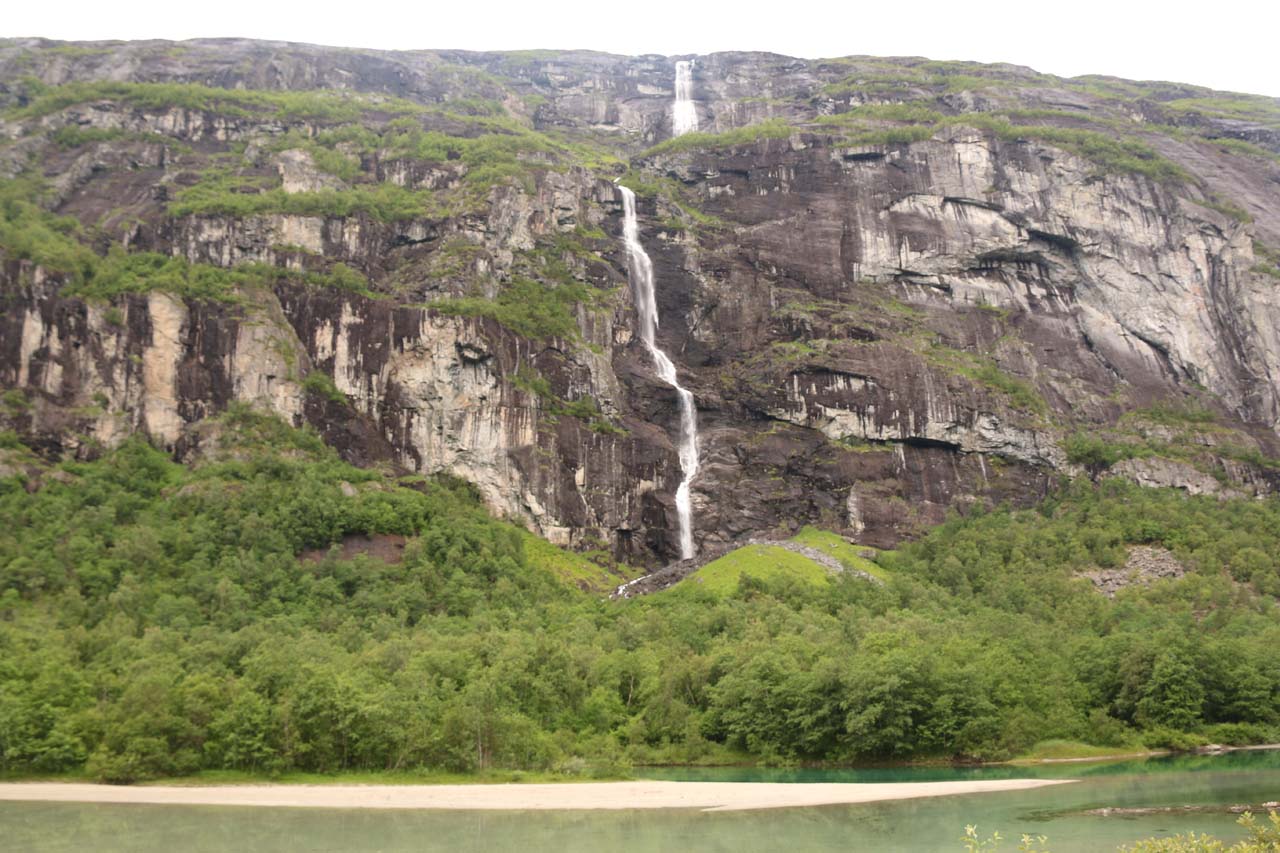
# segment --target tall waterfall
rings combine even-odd
[[[658,319],[652,263],[640,240],[634,193],[628,188],[619,186],[623,201],[624,213],[623,235],[628,258],[629,272],[639,319],[639,334],[654,362],[659,378],[675,389],[679,399],[680,417],[679,456],[682,478],[676,493],[676,507],[678,512],[681,559],[694,557],[692,530],[691,483],[698,470],[697,417],[694,398],[691,392],[679,385],[675,365],[655,343]]]
[[[673,136],[679,136],[698,129],[698,118],[695,105],[692,99],[693,82],[692,77],[693,61],[677,61],[675,65],[675,100],[673,108]]]

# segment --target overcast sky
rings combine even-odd
[[[1062,2],[987,0],[963,2],[829,0],[825,3],[673,0],[622,3],[576,0],[418,2],[412,5],[375,0],[361,2],[293,4],[258,0],[44,0],[13,0],[0,19],[0,35],[82,40],[236,36],[383,49],[465,49],[586,48],[617,53],[700,54],[726,50],[765,50],[808,58],[863,54],[1009,62],[1064,76],[1093,73],[1194,83],[1215,88],[1280,96],[1280,4],[1273,0],[1185,4],[1126,0]]]

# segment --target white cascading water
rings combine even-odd
[[[693,85],[692,72],[693,61],[677,61],[675,65],[675,97],[672,122],[674,137],[698,130],[698,118],[696,108],[692,98]]]
[[[698,471],[697,418],[694,398],[691,392],[679,385],[675,365],[655,343],[658,318],[652,262],[640,241],[634,194],[629,188],[618,186],[623,199],[624,215],[623,234],[639,321],[639,334],[654,362],[659,378],[675,389],[678,395],[681,420],[678,453],[683,477],[675,494],[679,525],[681,560],[694,557],[692,530],[691,483]]]

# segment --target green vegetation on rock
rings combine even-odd
[[[816,117],[815,127],[842,131],[841,143],[849,145],[899,145],[928,140],[952,126],[972,127],[1007,142],[1037,141],[1065,150],[1093,163],[1101,174],[1139,174],[1166,183],[1184,183],[1193,180],[1186,170],[1164,157],[1139,136],[1139,128],[1130,123],[1095,115],[1083,115],[1058,110],[1003,108],[988,112],[971,111],[948,115],[941,111],[933,99],[923,99],[901,103],[856,105],[843,112]],[[1237,218],[1240,210],[1229,202],[1212,202],[1208,205],[1229,208]]]
[[[580,336],[576,314],[579,303],[593,303],[593,292],[589,287],[577,282],[550,284],[526,278],[519,278],[504,286],[494,298],[470,297],[438,300],[429,304],[430,308],[444,314],[460,316],[477,316],[491,318],[517,334],[536,339],[557,338],[573,340]]]
[[[1275,279],[1280,280],[1280,251],[1267,246],[1259,241],[1255,241],[1253,247],[1255,256],[1259,262],[1253,267],[1253,271]]]
[[[922,352],[927,361],[1004,395],[1014,407],[1038,414],[1047,414],[1048,408],[1043,397],[1031,383],[1013,376],[1001,369],[991,357],[979,353],[956,349],[937,342],[931,342]]]
[[[1181,167],[1165,158],[1144,142],[1126,137],[1117,137],[1098,131],[1037,125],[1016,125],[1001,117],[970,113],[950,119],[947,123],[973,126],[995,135],[999,139],[1011,141],[1032,140],[1046,143],[1070,152],[1096,165],[1101,172],[1139,174],[1155,180],[1174,183],[1189,181],[1191,176]]]
[[[389,183],[360,185],[340,190],[334,189],[289,193],[280,188],[265,188],[260,180],[222,173],[204,177],[199,183],[180,191],[167,208],[173,216],[227,216],[242,217],[271,214],[324,217],[347,217],[363,214],[380,221],[392,222],[426,217],[433,212],[431,193],[414,191]]]
[[[1162,106],[1175,111],[1198,114],[1220,118],[1255,122],[1274,129],[1280,129],[1280,104],[1277,99],[1264,96],[1234,93],[1214,92],[1203,90],[1206,94],[1202,97],[1180,98],[1163,102]]]
[[[618,435],[626,434],[626,430],[616,425],[603,414],[597,401],[589,396],[580,396],[572,400],[567,400],[553,393],[550,381],[533,369],[522,364],[512,379],[512,383],[517,387],[546,401],[545,411],[553,419],[564,415],[580,419],[595,433]]]
[[[172,138],[157,134],[133,133],[117,128],[84,128],[68,124],[50,133],[50,139],[61,147],[69,149],[102,142],[126,141],[165,145],[175,148],[184,149],[188,147]]]
[[[329,402],[342,405],[348,403],[348,398],[336,385],[332,377],[322,371],[312,370],[302,382],[303,389],[309,393]]]
[[[810,526],[807,526],[792,538],[792,542],[817,549],[835,558],[847,568],[860,571],[883,580],[889,577],[887,571],[867,555],[877,553],[875,549],[852,544],[844,538],[835,533]]]
[[[693,132],[669,139],[649,149],[640,156],[644,157],[698,150],[715,151],[754,143],[760,140],[789,138],[796,130],[782,120],[768,120],[762,122],[717,133],[701,132]]]
[[[1222,467],[1222,460],[1230,460],[1262,469],[1280,469],[1280,461],[1263,454],[1252,436],[1220,423],[1217,414],[1195,402],[1163,403],[1126,413],[1113,427],[1071,434],[1062,442],[1069,461],[1083,465],[1096,474],[1126,459],[1161,458],[1180,461],[1211,475],[1229,485],[1230,478]]]
[[[36,96],[25,106],[8,111],[8,116],[17,119],[44,117],[71,106],[98,101],[113,101],[144,110],[185,109],[207,111],[229,116],[262,115],[284,120],[352,121],[359,118],[365,110],[410,114],[420,112],[424,108],[406,101],[326,90],[276,91],[229,89],[189,83],[155,83],[95,81],[70,83],[49,87],[39,86]]]
[[[97,254],[82,240],[84,229],[75,219],[53,215],[38,204],[44,190],[38,182],[26,177],[0,181],[0,251],[9,259],[27,261],[65,278],[67,295],[109,299],[123,294],[161,291],[188,298],[234,302],[241,288],[270,286],[281,280],[368,294],[368,282],[362,274],[339,262],[323,272],[301,272],[254,263],[229,268],[190,263],[181,258],[150,252],[129,253],[115,247],[104,256]]]

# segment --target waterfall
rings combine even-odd
[[[677,61],[675,65],[675,97],[672,122],[674,136],[679,136],[698,129],[698,118],[696,108],[692,98],[693,81],[692,76],[693,61]]]
[[[640,240],[634,193],[628,188],[619,186],[623,201],[624,213],[623,235],[628,258],[629,276],[633,288],[639,322],[639,335],[653,360],[659,378],[676,390],[679,399],[680,431],[678,450],[682,478],[676,493],[676,506],[678,515],[681,559],[694,557],[692,530],[691,483],[698,471],[697,418],[694,398],[691,392],[679,385],[675,364],[655,343],[658,319],[652,263]]]

